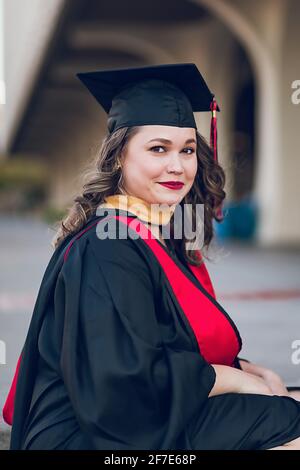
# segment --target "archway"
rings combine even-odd
[[[262,37],[259,36],[254,26],[236,5],[223,0],[190,0],[205,8],[224,23],[243,46],[247,52],[254,72],[257,95],[257,104],[255,116],[255,130],[257,138],[256,147],[256,153],[257,163],[254,178],[254,192],[259,205],[261,222],[258,233],[258,240],[263,243],[273,239],[273,230],[277,223],[277,194],[273,189],[279,185],[280,136],[279,107],[279,80],[275,61]]]

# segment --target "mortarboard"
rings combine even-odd
[[[214,159],[218,161],[217,148],[217,123],[216,112],[220,110],[213,95],[210,91],[203,77],[194,63],[181,63],[177,64],[171,64],[102,70],[92,72],[78,73],[76,75],[96,99],[108,115],[107,125],[110,133],[120,128],[142,125],[162,125],[197,128],[193,112],[212,111],[211,122],[210,143],[214,153]]]

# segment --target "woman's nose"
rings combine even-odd
[[[169,161],[168,164],[168,171],[176,172],[178,173],[182,173],[183,171],[182,163],[179,155],[177,154],[175,154],[171,156]]]

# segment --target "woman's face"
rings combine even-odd
[[[167,204],[169,205],[178,204],[190,190],[193,184],[197,169],[196,142],[196,130],[192,128],[183,128],[171,126],[157,125],[141,126],[140,131],[129,140],[127,148],[123,153],[122,167],[124,181],[123,186],[126,194],[141,198],[151,204]],[[167,182],[180,182],[184,185],[175,189],[160,184]]]

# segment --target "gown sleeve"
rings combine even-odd
[[[61,341],[61,354],[60,363],[61,373],[81,429],[86,433],[95,449],[165,449],[180,448],[184,441],[188,424],[204,407],[215,381],[215,372],[213,367],[205,361],[198,351],[186,350],[172,350],[163,343],[158,324],[157,299],[160,295],[159,286],[151,269],[137,250],[132,240],[109,240],[102,240],[96,247],[88,242],[83,249],[75,244],[72,248],[61,272],[56,300],[64,303],[64,324]]]

